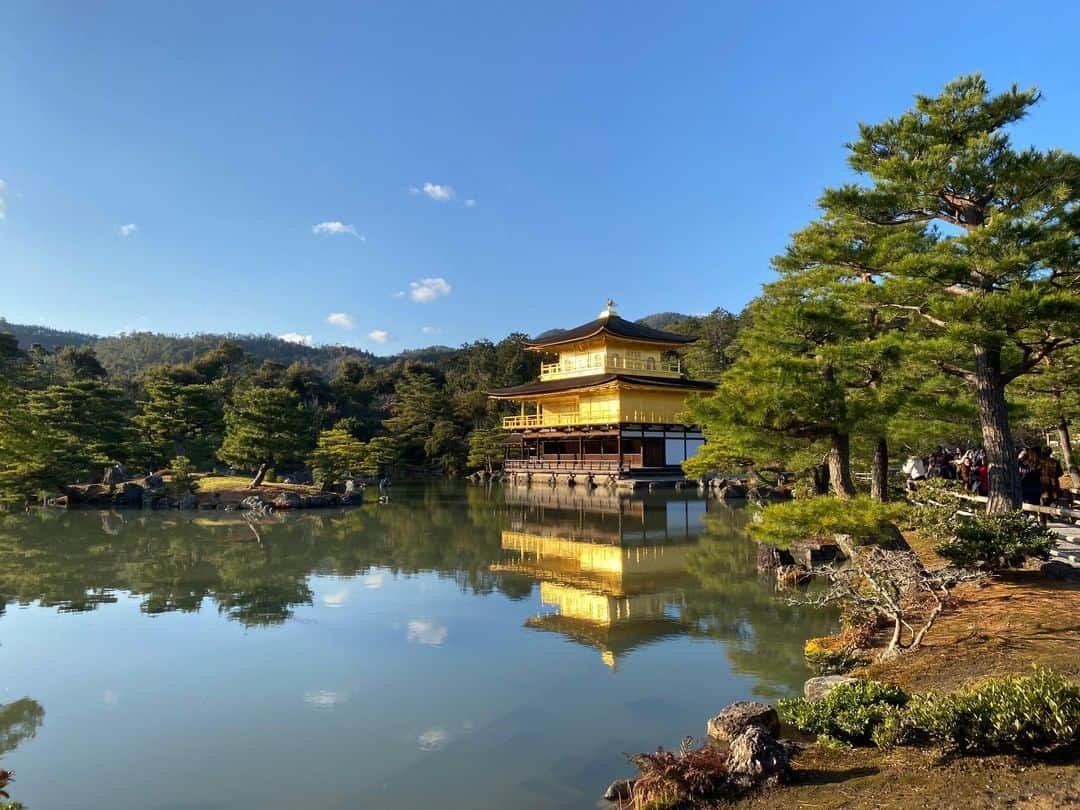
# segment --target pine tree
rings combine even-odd
[[[130,455],[131,437],[129,422],[131,404],[122,390],[95,379],[90,379],[63,385],[53,385],[43,389],[28,392],[26,404],[31,416],[61,439],[71,467],[79,477],[85,477],[102,467],[125,459]]]
[[[151,454],[151,462],[162,462],[174,456],[185,456],[204,469],[211,463],[215,451],[221,444],[224,428],[222,394],[216,386],[205,384],[179,384],[166,377],[152,376],[144,381],[145,399],[139,403],[139,413],[132,420],[143,442]]]
[[[73,480],[80,471],[77,460],[70,455],[68,442],[63,434],[49,425],[48,421],[34,414],[27,406],[26,395],[0,379],[0,502],[29,501],[41,491],[54,491]]]
[[[321,432],[316,447],[309,461],[310,466],[317,479],[327,485],[364,471],[368,466],[369,451],[366,445],[350,433],[346,428],[338,427]]]
[[[252,387],[237,393],[225,412],[226,433],[218,455],[225,463],[242,468],[259,468],[251,487],[260,485],[267,471],[276,465],[304,458],[311,447],[310,418],[301,405],[298,396],[292,391],[281,388],[256,388]]]
[[[492,473],[496,463],[501,464],[504,452],[503,443],[507,434],[499,428],[477,429],[470,436],[467,462],[470,467],[483,467],[488,474]]]
[[[1006,385],[1037,368],[1046,358],[1080,341],[1080,158],[1060,151],[1016,150],[1005,130],[1023,118],[1040,97],[1037,91],[1015,88],[993,97],[982,77],[973,74],[951,82],[937,98],[918,96],[914,109],[876,125],[860,125],[860,138],[849,146],[851,167],[871,181],[869,186],[851,185],[826,191],[821,199],[823,232],[832,232],[836,241],[822,240],[820,260],[831,265],[851,247],[850,238],[857,234],[919,233],[923,242],[903,255],[886,255],[880,263],[849,270],[877,280],[878,306],[905,314],[909,319],[908,357],[962,381],[974,392],[989,469],[989,511],[999,512],[1020,506],[1020,485],[1006,401]]]

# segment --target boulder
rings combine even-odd
[[[722,743],[729,743],[751,726],[757,726],[773,734],[779,733],[780,723],[776,710],[770,705],[758,702],[740,701],[726,707],[716,716],[710,719],[707,724],[707,734],[712,740]]]
[[[899,530],[896,526],[891,526],[887,537],[873,544],[886,550],[905,551],[911,551],[910,547]],[[833,538],[834,542],[844,556],[851,559],[856,553],[858,546],[850,534],[834,534]]]
[[[198,508],[198,497],[193,493],[187,493],[179,500],[178,508],[182,510],[194,510]]]
[[[1053,579],[1060,580],[1071,579],[1080,577],[1080,567],[1075,566],[1061,560],[1053,560],[1041,564],[1039,569],[1042,574]]]
[[[766,782],[775,782],[788,772],[793,754],[792,747],[779,742],[767,731],[759,725],[751,725],[743,730],[731,743],[728,752],[729,779],[736,785],[745,789]]]
[[[838,686],[856,683],[858,679],[849,676],[839,675],[827,675],[810,678],[804,683],[804,696],[807,700],[814,701],[821,699]]]
[[[251,495],[241,500],[239,505],[241,509],[261,513],[267,513],[271,512],[275,509],[272,504],[263,501],[259,496]]]
[[[143,504],[144,488],[137,484],[129,482],[122,483],[120,488],[113,497],[113,505],[118,508],[142,508]]]
[[[272,501],[273,506],[277,509],[295,509],[300,508],[302,503],[301,498],[296,492],[284,491],[277,494]]]
[[[603,796],[604,799],[611,802],[627,802],[631,801],[633,788],[636,780],[627,778],[613,781],[607,788]]]
[[[718,496],[725,500],[733,500],[746,499],[748,492],[748,488],[743,484],[731,482],[733,483],[728,483],[719,490]]]
[[[766,544],[760,543],[757,547],[757,573],[764,573],[794,565],[795,561],[789,550]]]

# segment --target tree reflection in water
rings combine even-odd
[[[363,577],[375,569],[391,575],[430,572],[454,581],[463,592],[481,595],[500,593],[513,600],[529,598],[538,584],[543,612],[526,622],[529,628],[553,632],[597,650],[610,667],[638,648],[675,636],[721,641],[734,671],[755,677],[759,694],[770,697],[791,692],[808,675],[800,653],[804,639],[828,633],[836,623],[834,614],[786,605],[757,573],[755,547],[742,531],[746,513],[692,493],[619,494],[608,490],[447,486],[397,487],[389,504],[369,503],[351,510],[279,514],[256,521],[238,513],[41,513],[9,517],[0,522],[0,605],[37,603],[64,611],[90,611],[127,593],[141,598],[140,609],[149,614],[199,611],[208,601],[229,619],[253,628],[287,621],[298,607],[312,604],[312,576]]]

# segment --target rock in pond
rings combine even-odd
[[[634,785],[636,780],[627,778],[613,781],[606,790],[603,796],[604,800],[615,802],[628,802],[631,798]]]
[[[272,502],[275,508],[280,509],[296,509],[301,507],[301,499],[299,495],[294,492],[287,491],[276,494]]]
[[[822,699],[838,686],[856,683],[858,679],[849,676],[839,675],[826,675],[808,679],[804,685],[804,696],[807,700],[814,701]]]
[[[143,504],[144,489],[140,485],[129,482],[126,482],[120,485],[120,488],[113,497],[113,505],[117,508],[142,508]]]
[[[716,716],[710,719],[707,724],[707,734],[712,740],[723,743],[730,743],[752,725],[758,727],[774,735],[779,732],[780,723],[776,710],[768,704],[748,701],[739,701],[726,707]]]

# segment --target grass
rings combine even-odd
[[[250,494],[248,488],[251,478],[240,476],[205,476],[195,476],[199,493],[230,492],[243,490]],[[263,482],[259,489],[282,491],[292,491],[302,494],[313,494],[322,491],[316,486]]]

